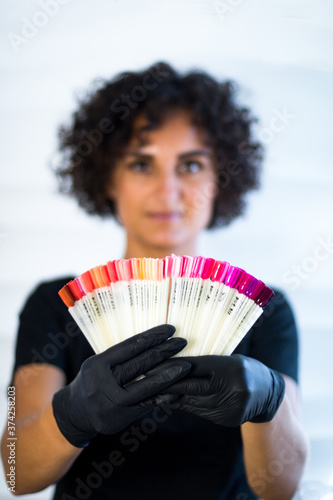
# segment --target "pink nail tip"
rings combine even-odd
[[[172,256],[172,262],[171,277],[173,277],[177,278],[181,276],[182,264],[182,258],[177,256]]]
[[[123,260],[123,268],[125,279],[126,280],[128,281],[132,279],[133,278],[133,274],[132,270],[131,261],[129,260]]]
[[[230,265],[228,262],[224,261],[225,262],[221,262],[221,265],[218,274],[217,281],[221,282],[220,283],[224,282],[231,266]]]
[[[180,276],[183,277],[189,277],[191,268],[192,258],[187,256],[182,256],[181,259],[181,263]]]
[[[203,258],[196,256],[193,260],[192,267],[190,275],[191,278],[195,278],[199,277],[199,273],[201,260]]]
[[[239,293],[244,294],[246,294],[247,291],[252,289],[254,287],[255,283],[257,280],[251,275],[245,272],[244,272],[238,284],[238,289]]]
[[[202,279],[208,279],[211,277],[215,261],[214,259],[208,258],[205,263],[202,275]]]
[[[107,263],[107,267],[110,279],[111,279],[111,282],[115,282],[119,280],[116,269],[115,265],[115,261],[110,261],[108,262]]]
[[[211,278],[213,282],[217,281],[220,282],[220,283],[224,281],[225,277],[230,266],[228,262],[222,261],[215,261],[212,272],[211,277]]]

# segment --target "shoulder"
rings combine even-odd
[[[67,283],[74,278],[70,276],[66,276],[57,278],[57,279],[39,282],[30,292],[20,313],[20,316],[24,315],[26,311],[32,308],[39,307],[44,307],[53,308],[60,313],[66,310],[63,303],[58,294],[59,290]]]
[[[60,277],[56,279],[52,280],[48,280],[37,283],[37,284],[33,289],[30,295],[31,296],[36,294],[40,295],[51,296],[57,295],[58,291],[66,284],[70,281],[74,279],[72,276],[66,276],[64,277]]]
[[[58,294],[59,290],[72,279],[71,275],[52,280],[40,282],[35,287],[30,294],[21,312],[16,343],[16,354],[14,370],[23,365],[38,363],[55,365],[63,371],[69,381],[74,378],[84,360],[93,354],[91,347]]]
[[[275,294],[272,299],[264,310],[262,315],[254,325],[254,331],[260,331],[260,327],[263,326],[265,331],[269,327],[269,329],[280,330],[291,329],[296,331],[296,323],[293,309],[289,301],[284,292],[276,288],[273,288]]]
[[[298,381],[298,358],[299,352],[297,326],[292,308],[284,293],[280,290],[274,289],[275,295],[262,314],[235,351],[257,359],[272,368]]]

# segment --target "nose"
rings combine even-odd
[[[167,169],[160,170],[156,176],[156,194],[160,200],[169,204],[179,199],[181,195],[182,186],[181,185],[181,181],[177,175],[175,168],[169,168]]]

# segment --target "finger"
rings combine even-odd
[[[159,366],[152,368],[146,372],[147,377],[148,375],[152,375],[155,373],[159,372],[161,368],[161,366]],[[195,358],[187,357],[177,357],[177,360],[186,361],[186,362],[190,362],[191,366],[191,371],[192,369],[192,364],[190,360]],[[173,359],[169,360],[168,359],[163,362],[163,369],[167,368],[170,364],[174,363],[174,361]],[[169,342],[171,340],[170,338]]]
[[[195,404],[191,404],[191,403],[190,399],[189,401],[185,400],[186,397],[182,397],[175,401],[171,401],[172,409],[174,409],[188,412],[189,413],[199,416],[203,417],[203,411],[205,411],[203,408]]]
[[[158,394],[158,395],[146,401],[151,401],[156,405],[161,405],[165,404],[170,405],[177,402],[181,396],[173,394]],[[177,405],[176,403],[175,408],[176,409],[177,409]]]
[[[187,342],[184,338],[173,338],[166,341],[143,352],[126,362],[115,366],[112,370],[115,377],[119,385],[123,385],[134,379],[136,377],[142,374],[146,374],[150,370],[156,367],[158,372],[158,365],[180,351],[186,346]]]
[[[144,351],[163,342],[173,335],[175,331],[175,326],[164,324],[155,327],[133,336],[123,341],[108,349],[100,355],[100,360],[111,364],[112,365],[122,363],[130,359]]]
[[[136,403],[150,398],[160,393],[165,389],[185,376],[189,373],[191,366],[189,362],[174,360],[168,367],[159,371],[140,380],[127,385],[123,390],[121,396],[122,401],[119,399],[119,403],[124,405]]]
[[[194,356],[190,357],[179,357],[176,359],[185,361],[190,362],[192,367],[191,370],[191,377],[207,377],[207,378],[212,376],[212,368],[211,363],[216,356]],[[149,373],[154,373],[156,369],[152,369]]]
[[[210,393],[211,381],[209,378],[197,378],[190,376],[192,377],[187,377],[180,381],[176,382],[170,386],[164,391],[162,393],[185,395],[194,395],[192,396],[201,395],[205,395]]]

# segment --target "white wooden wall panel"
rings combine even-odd
[[[75,94],[80,93],[96,76],[107,77],[125,69],[142,67],[162,58],[182,69],[201,67],[221,77],[235,78],[241,84],[240,100],[251,106],[260,119],[256,133],[267,141],[262,190],[250,196],[247,215],[225,230],[204,234],[200,244],[199,253],[228,260],[285,291],[294,307],[300,329],[301,351],[301,387],[305,427],[311,440],[313,451],[304,480],[304,490],[322,492],[333,486],[333,375],[332,294],[333,262],[332,87],[332,4],[328,1],[287,1],[217,2],[206,0],[155,1],[113,0],[61,0],[30,1],[15,0],[2,5],[1,91],[0,208],[0,293],[2,309],[0,328],[0,362],[2,369],[0,392],[1,426],[5,424],[6,389],[10,377],[18,313],[27,295],[38,281],[72,273],[76,274],[104,261],[121,256],[124,244],[122,231],[116,223],[86,216],[73,202],[58,195],[50,164],[56,145],[56,129],[75,106]],[[36,34],[15,50],[10,33],[21,34],[27,19],[35,22],[44,5],[56,12]],[[288,114],[281,131],[272,133],[271,120],[278,113]],[[10,498],[3,477],[0,484],[0,498]],[[301,269],[302,278],[297,279],[294,265]],[[318,244],[322,248],[320,261],[316,259]],[[47,499],[49,491],[32,498]]]

